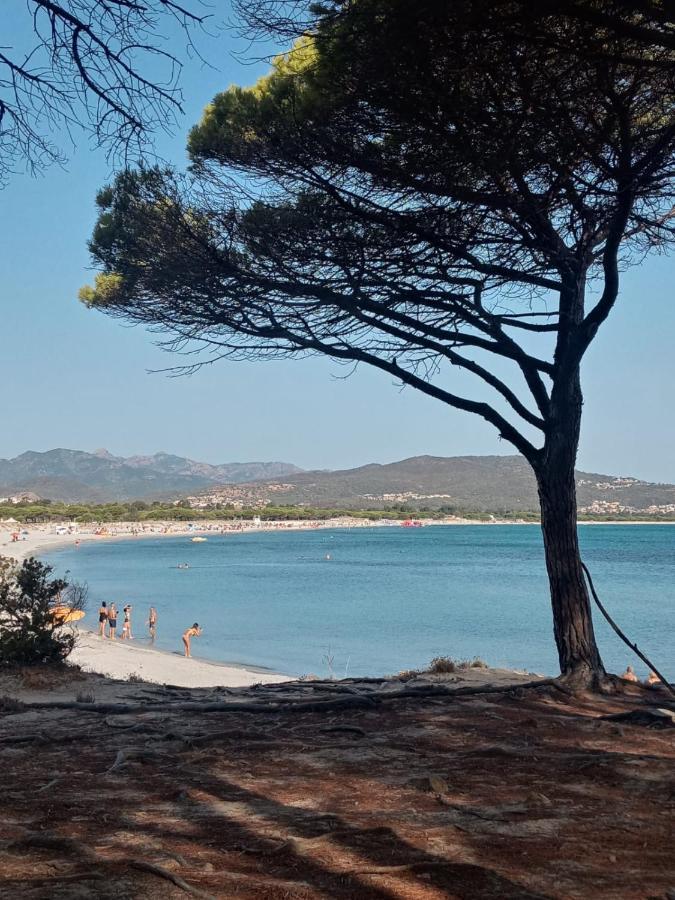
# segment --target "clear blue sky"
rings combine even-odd
[[[65,171],[54,167],[38,178],[18,174],[0,195],[0,280],[3,312],[0,368],[3,426],[0,435],[0,457],[8,457],[29,449],[106,447],[116,454],[150,453],[161,449],[212,462],[283,459],[308,468],[341,468],[373,461],[385,462],[417,454],[452,455],[514,452],[485,423],[407,389],[402,392],[386,375],[363,368],[344,381],[345,369],[328,360],[217,364],[185,379],[147,372],[171,364],[171,359],[153,346],[152,336],[87,310],[76,301],[79,286],[91,279],[86,243],[94,221],[94,195],[111,174],[103,152],[90,150],[83,136]],[[579,465],[584,469],[675,482],[674,351],[673,259],[654,257],[624,277],[621,301],[589,353],[583,372],[586,402]],[[216,40],[203,39],[202,49],[217,71],[188,62],[183,80],[187,112],[176,136],[158,141],[160,154],[182,165],[186,132],[214,93],[232,83],[249,83],[265,70],[264,64],[243,64],[232,52],[243,49],[231,31]]]

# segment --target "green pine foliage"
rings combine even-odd
[[[74,648],[76,637],[75,630],[64,622],[55,611],[55,607],[66,606],[75,609],[84,609],[85,591],[79,585],[70,585],[66,579],[52,578],[53,568],[33,558],[26,559],[20,564],[12,559],[1,557],[0,562],[0,665],[31,665],[62,662]]]

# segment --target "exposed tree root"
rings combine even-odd
[[[342,725],[338,725],[324,726],[317,729],[322,733],[332,733],[336,732],[341,733],[352,733],[362,737],[366,737],[366,732],[361,727],[346,724]]]
[[[619,723],[631,724],[654,728],[675,728],[675,714],[665,708],[646,707],[648,708],[636,709],[621,713],[609,715],[601,717],[604,721],[609,721]]]
[[[156,864],[144,860],[134,859],[129,862],[130,867],[149,872],[172,883],[187,893],[205,900],[218,900],[215,896],[191,885],[179,876],[167,869]]]
[[[36,790],[36,793],[41,793],[48,790],[56,785],[60,781],[60,777],[56,777],[41,787]]]
[[[111,867],[113,863],[100,857],[92,850],[77,840],[49,833],[27,832],[24,836],[5,844],[6,849],[31,847],[39,849],[54,850],[65,853],[88,866]],[[140,859],[132,859],[128,863],[131,867],[149,872],[159,877],[166,879],[187,893],[205,900],[218,900],[214,896],[189,884],[179,876],[159,865]],[[88,877],[100,878],[102,873],[95,871],[74,876],[57,876],[55,880],[69,880],[82,879]]]
[[[25,705],[26,710],[37,709],[60,709],[96,713],[126,715],[150,712],[171,712],[272,714],[290,712],[328,712],[358,709],[371,709],[379,704],[403,700],[432,697],[447,698],[496,693],[500,694],[552,686],[567,693],[566,688],[555,679],[549,678],[514,684],[455,687],[449,687],[439,684],[415,686],[392,691],[374,691],[368,694],[349,692],[348,696],[315,701],[282,699],[274,703],[237,701],[199,702],[166,701],[160,704],[93,703],[89,704],[65,701],[46,702],[42,701],[30,702]]]
[[[34,702],[26,704],[26,709],[53,709],[76,710],[80,712],[126,714],[175,711],[201,713],[231,712],[238,713],[258,714],[262,713],[273,714],[281,712],[308,712],[333,711],[347,709],[372,709],[381,698],[381,695],[351,695],[320,701],[294,701],[271,704],[251,702],[217,702],[205,703],[173,701],[168,700],[161,704],[150,704],[136,705],[116,703],[99,703],[85,704],[67,701],[45,702]]]
[[[374,695],[381,702],[388,702],[416,698],[466,696],[499,693],[507,693],[518,690],[537,689],[550,686],[560,687],[555,679],[549,678],[514,684],[510,684],[499,686],[493,685],[450,688],[440,685],[425,685],[408,687],[401,690],[378,693]]]
[[[292,839],[280,841],[276,846],[271,847],[269,846],[261,847],[239,846],[239,851],[249,854],[262,855],[275,855],[287,849],[293,849],[293,843]]]
[[[156,750],[142,748],[128,747],[119,750],[112,766],[106,770],[106,774],[116,771],[129,762],[133,761],[148,762],[155,762],[158,760],[166,760],[169,754]]]
[[[444,868],[456,865],[456,862],[446,861],[419,861],[406,864],[398,865],[373,867],[369,869],[355,870],[350,874],[371,876],[382,875],[395,875],[401,873],[423,871],[430,869]]]

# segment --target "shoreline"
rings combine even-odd
[[[94,632],[87,629],[78,629],[78,642],[67,661],[80,667],[83,672],[95,674],[118,681],[134,681],[138,679],[151,684],[166,684],[187,688],[249,687],[255,684],[274,684],[294,680],[293,676],[280,674],[259,666],[207,660],[199,657],[185,658],[179,650],[171,651],[150,646],[144,638],[124,641],[101,638]]]
[[[270,684],[294,680],[294,676],[275,672],[268,668],[251,663],[237,663],[207,660],[199,657],[185,658],[180,651],[180,637],[175,652],[149,646],[144,638],[131,641],[100,639],[96,632],[76,627],[78,634],[77,644],[67,661],[80,667],[83,672],[122,682],[134,681],[136,676],[149,684],[168,684],[182,688],[249,687],[256,684]],[[10,533],[0,532],[0,555],[7,555],[19,561],[51,551],[73,547],[78,543],[115,542],[155,537],[177,537],[204,533],[200,530],[172,532],[117,533],[108,535],[96,535],[85,531],[62,535],[49,533],[53,526],[35,526],[25,539],[12,543]]]
[[[68,660],[88,672],[121,681],[135,680],[134,675],[148,683],[167,684],[188,688],[245,687],[258,683],[276,683],[293,680],[297,676],[279,673],[253,663],[236,663],[195,658],[185,659],[180,651],[180,635],[175,652],[149,646],[144,636],[136,641],[100,640],[96,632],[84,628],[78,629],[79,637],[78,644]],[[188,538],[192,536],[223,536],[258,532],[312,530],[351,527],[393,527],[366,520],[338,520],[312,521],[294,523],[266,523],[248,528],[223,530],[220,523],[209,523],[207,527],[190,529],[184,524],[155,523],[142,529],[135,523],[119,523],[105,535],[95,534],[96,526],[86,525],[70,534],[54,534],[54,525],[33,525],[25,538],[14,543],[0,522],[0,555],[10,556],[20,561],[28,557],[73,547],[80,543],[113,542],[164,537]],[[495,524],[454,519],[432,523],[452,525]],[[600,525],[605,524],[640,525],[657,523],[625,522],[591,522],[579,524]],[[499,522],[499,524],[538,525],[532,522]]]
[[[229,522],[215,520],[207,524],[190,528],[175,522],[160,522],[149,524],[130,522],[111,523],[111,530],[103,535],[94,532],[100,527],[92,523],[74,524],[72,533],[62,534],[54,533],[55,524],[42,524],[26,526],[12,525],[13,530],[19,529],[28,531],[27,537],[15,542],[11,541],[11,530],[7,523],[0,521],[0,556],[8,556],[21,561],[29,556],[86,542],[115,542],[147,538],[217,536],[234,536],[243,534],[297,531],[315,531],[342,528],[381,528],[402,527],[399,521],[386,522],[343,517],[329,520],[281,520],[235,528]],[[456,526],[541,526],[538,521],[496,519],[479,521],[458,517],[448,517],[444,519],[424,521],[422,527]],[[600,520],[578,521],[576,526],[645,526],[649,525],[674,526],[675,521],[652,521],[643,519],[634,521],[620,520]]]

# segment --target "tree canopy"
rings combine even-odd
[[[319,16],[315,31],[274,62],[271,73],[251,88],[231,88],[215,98],[188,139],[194,178],[187,190],[167,172],[122,173],[115,186],[98,197],[102,213],[91,248],[106,274],[84,298],[93,305],[167,328],[179,338],[200,339],[217,354],[317,352],[374,364],[415,387],[484,416],[531,459],[534,446],[519,426],[542,430],[551,404],[547,381],[576,366],[617,297],[619,245],[623,260],[671,237],[674,70],[670,51],[603,35],[600,48],[597,28],[548,18],[531,23],[491,13],[491,3],[390,3],[384,16],[380,0],[358,0],[344,17]],[[487,382],[518,417],[514,426],[501,411],[452,394],[433,377],[442,362],[461,367]],[[531,399],[522,403],[507,382],[478,360],[484,353],[513,363],[524,379]],[[603,278],[603,288],[589,309],[568,303],[580,278]],[[554,359],[546,359],[515,340],[524,333],[556,339]]]
[[[63,152],[53,132],[83,125],[90,130],[96,143],[105,145],[111,152],[122,155],[140,153],[153,130],[169,126],[182,103],[177,79],[182,65],[159,31],[163,24],[177,23],[190,43],[190,28],[204,20],[207,10],[198,0],[142,0],[25,0],[25,12],[15,12],[17,4],[4,2],[0,18],[15,15],[3,29],[3,45],[0,49],[0,183],[17,166],[38,169],[50,162],[63,160]]]
[[[657,3],[565,2],[407,0],[352,0],[312,6],[290,51],[274,60],[270,73],[250,88],[233,87],[215,97],[188,138],[192,169],[186,177],[155,169],[123,172],[98,198],[100,214],[90,248],[101,273],[81,298],[95,308],[163,331],[169,348],[207,351],[203,359],[318,353],[351,363],[368,363],[448,405],[483,416],[530,461],[537,475],[554,608],[563,671],[580,633],[587,648],[594,646],[575,528],[574,468],[581,418],[580,361],[618,298],[621,268],[673,240],[675,141],[675,64],[671,24]],[[255,28],[267,14],[281,31],[292,35],[304,5],[242,2]],[[596,651],[585,658],[592,669],[600,666]]]

